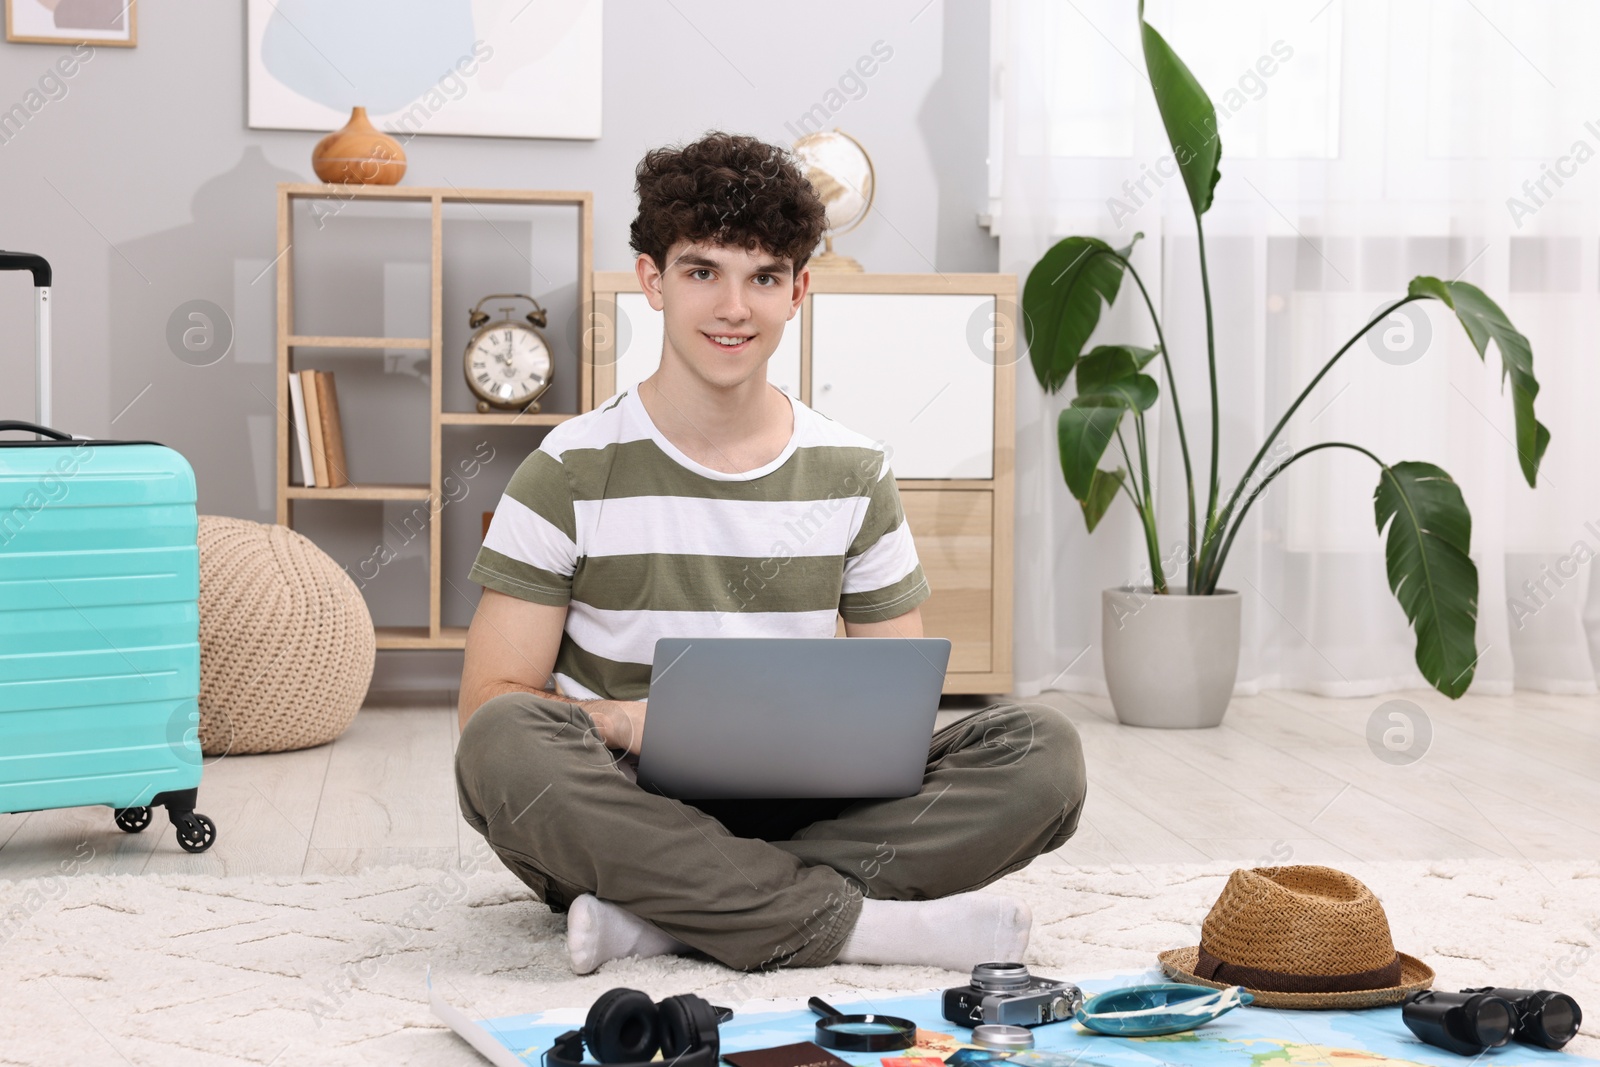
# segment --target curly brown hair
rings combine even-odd
[[[826,226],[825,206],[788,151],[750,136],[713,131],[687,146],[655,148],[646,153],[635,170],[639,210],[630,227],[630,245],[635,252],[649,255],[660,270],[666,270],[666,252],[680,240],[728,245],[790,259],[796,274],[806,265]]]

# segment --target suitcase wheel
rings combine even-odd
[[[216,839],[216,826],[206,815],[190,812],[174,817],[179,845],[186,851],[192,853],[201,853],[210,848]]]
[[[152,811],[150,807],[133,807],[114,810],[114,819],[117,826],[126,833],[139,833],[150,825],[152,818]]]

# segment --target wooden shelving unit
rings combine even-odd
[[[426,338],[389,338],[290,336],[287,340],[289,347],[320,348],[346,348],[359,349],[364,348],[387,349],[429,349],[432,343]]]
[[[577,283],[579,309],[592,308],[593,197],[586,191],[475,189],[282,183],[277,186],[277,345],[276,522],[293,528],[295,501],[431,501],[429,528],[429,601],[427,626],[377,626],[376,636],[379,649],[444,649],[465,647],[466,629],[441,625],[442,526],[438,519],[442,499],[443,427],[456,425],[549,427],[591,408],[593,400],[591,330],[580,330],[578,361],[578,412],[526,414],[443,411],[443,374],[458,372],[453,362],[447,371],[443,349],[443,242],[445,205],[565,205],[578,211]],[[430,459],[427,484],[356,484],[330,489],[290,485],[290,401],[287,381],[296,349],[427,350],[430,362]],[[419,202],[431,205],[430,337],[299,336],[294,330],[293,283],[294,205],[306,200]]]

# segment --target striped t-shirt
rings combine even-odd
[[[909,612],[931,595],[903,512],[886,447],[835,422],[793,397],[794,433],[782,453],[761,468],[739,473],[717,472],[689,458],[657,429],[633,389],[556,426],[518,467],[498,505],[469,577],[482,586],[533,602],[569,607],[553,674],[561,693],[571,698],[646,699],[656,640],[662,637],[833,637],[839,615],[849,622],[878,622]]]

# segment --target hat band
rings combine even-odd
[[[1397,954],[1390,963],[1382,967],[1355,973],[1331,975],[1304,975],[1227,963],[1210,954],[1202,944],[1199,948],[1195,973],[1198,977],[1252,989],[1290,993],[1323,993],[1359,991],[1395,987],[1401,982],[1401,962]]]

